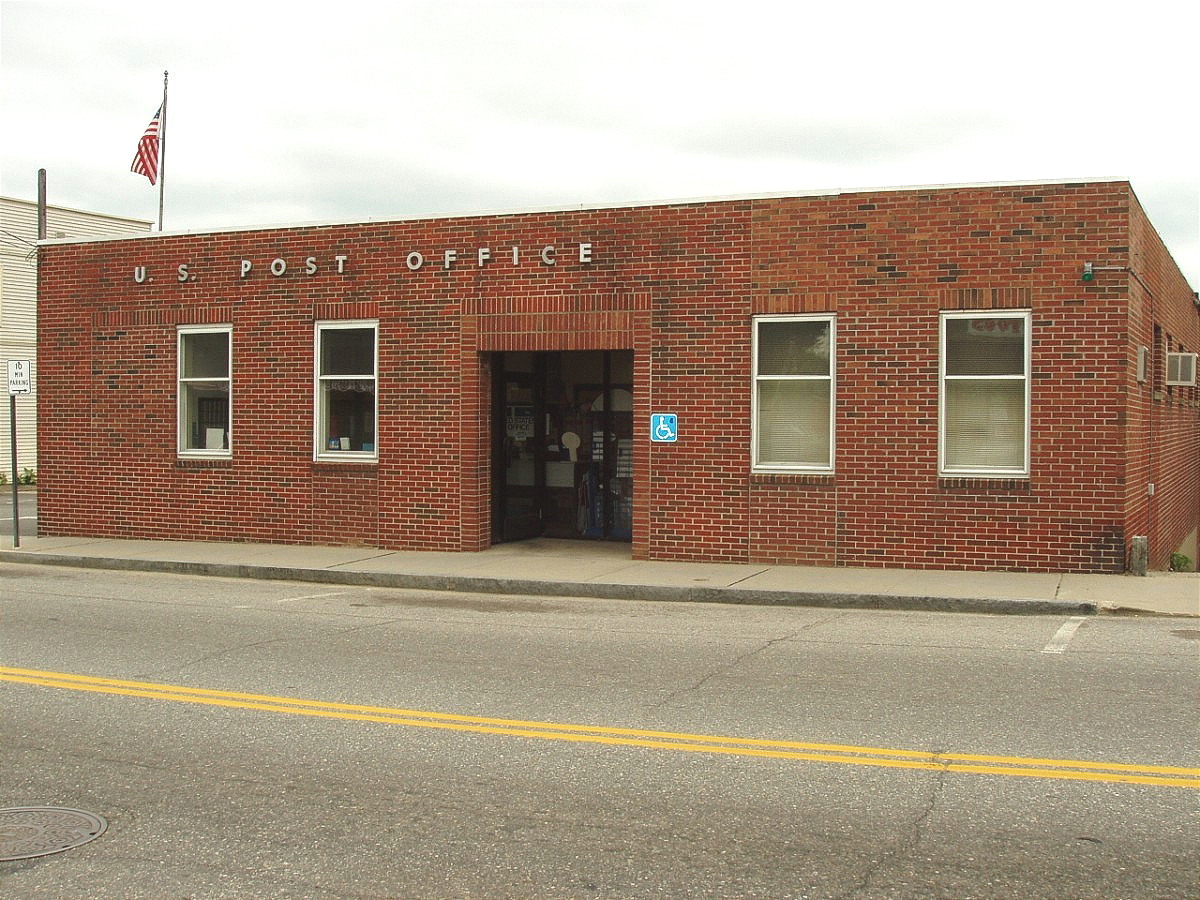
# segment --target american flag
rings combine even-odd
[[[147,127],[144,134],[139,141],[136,155],[131,166],[132,172],[146,176],[152,185],[156,184],[159,172],[159,129],[162,109],[160,107]]]

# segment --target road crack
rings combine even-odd
[[[199,668],[218,659],[228,659],[245,652],[276,644],[286,645],[295,638],[287,636],[273,636],[258,640],[234,642],[226,646],[214,648],[208,652],[178,663],[159,672],[138,674],[137,678],[153,679],[181,677],[190,670]],[[402,620],[396,619],[389,619],[355,623],[333,631],[332,636],[340,637],[384,626]]]
[[[886,850],[866,868],[857,884],[841,896],[848,898],[871,892],[873,880],[882,872],[913,856],[924,840],[929,821],[941,802],[946,782],[948,761],[942,758],[943,750],[936,750],[931,753],[933,762],[939,765],[929,794],[913,819],[902,826],[899,838],[891,849]]]
[[[846,613],[836,613],[811,622],[788,634],[767,640],[734,657],[722,665],[714,668],[699,678],[690,685],[673,691],[657,703],[651,706],[652,710],[658,711],[684,696],[699,691],[708,683],[735,670],[748,660],[764,653],[779,645],[797,640],[805,633],[844,617]]]

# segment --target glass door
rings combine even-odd
[[[542,354],[522,353],[497,354],[493,368],[493,438],[492,442],[493,536],[494,541],[511,541],[532,538],[542,534],[542,508],[545,485],[543,431],[538,424],[543,415],[544,358]]]
[[[632,351],[580,351],[566,352],[496,354],[493,366],[493,539],[498,542],[535,537],[631,540],[633,475],[632,454]]]

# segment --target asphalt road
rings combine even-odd
[[[0,807],[61,806],[94,812],[110,822],[102,837],[64,853],[0,864],[0,892],[7,896],[234,897],[1195,897],[1200,866],[1200,754],[1196,743],[1199,628],[1175,620],[991,616],[493,597],[4,565],[2,594]]]

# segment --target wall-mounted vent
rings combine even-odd
[[[1149,348],[1144,346],[1137,347],[1136,379],[1140,383],[1146,382],[1148,376],[1149,354]]]
[[[1166,385],[1171,386],[1194,386],[1196,382],[1197,353],[1176,353],[1166,354]]]

